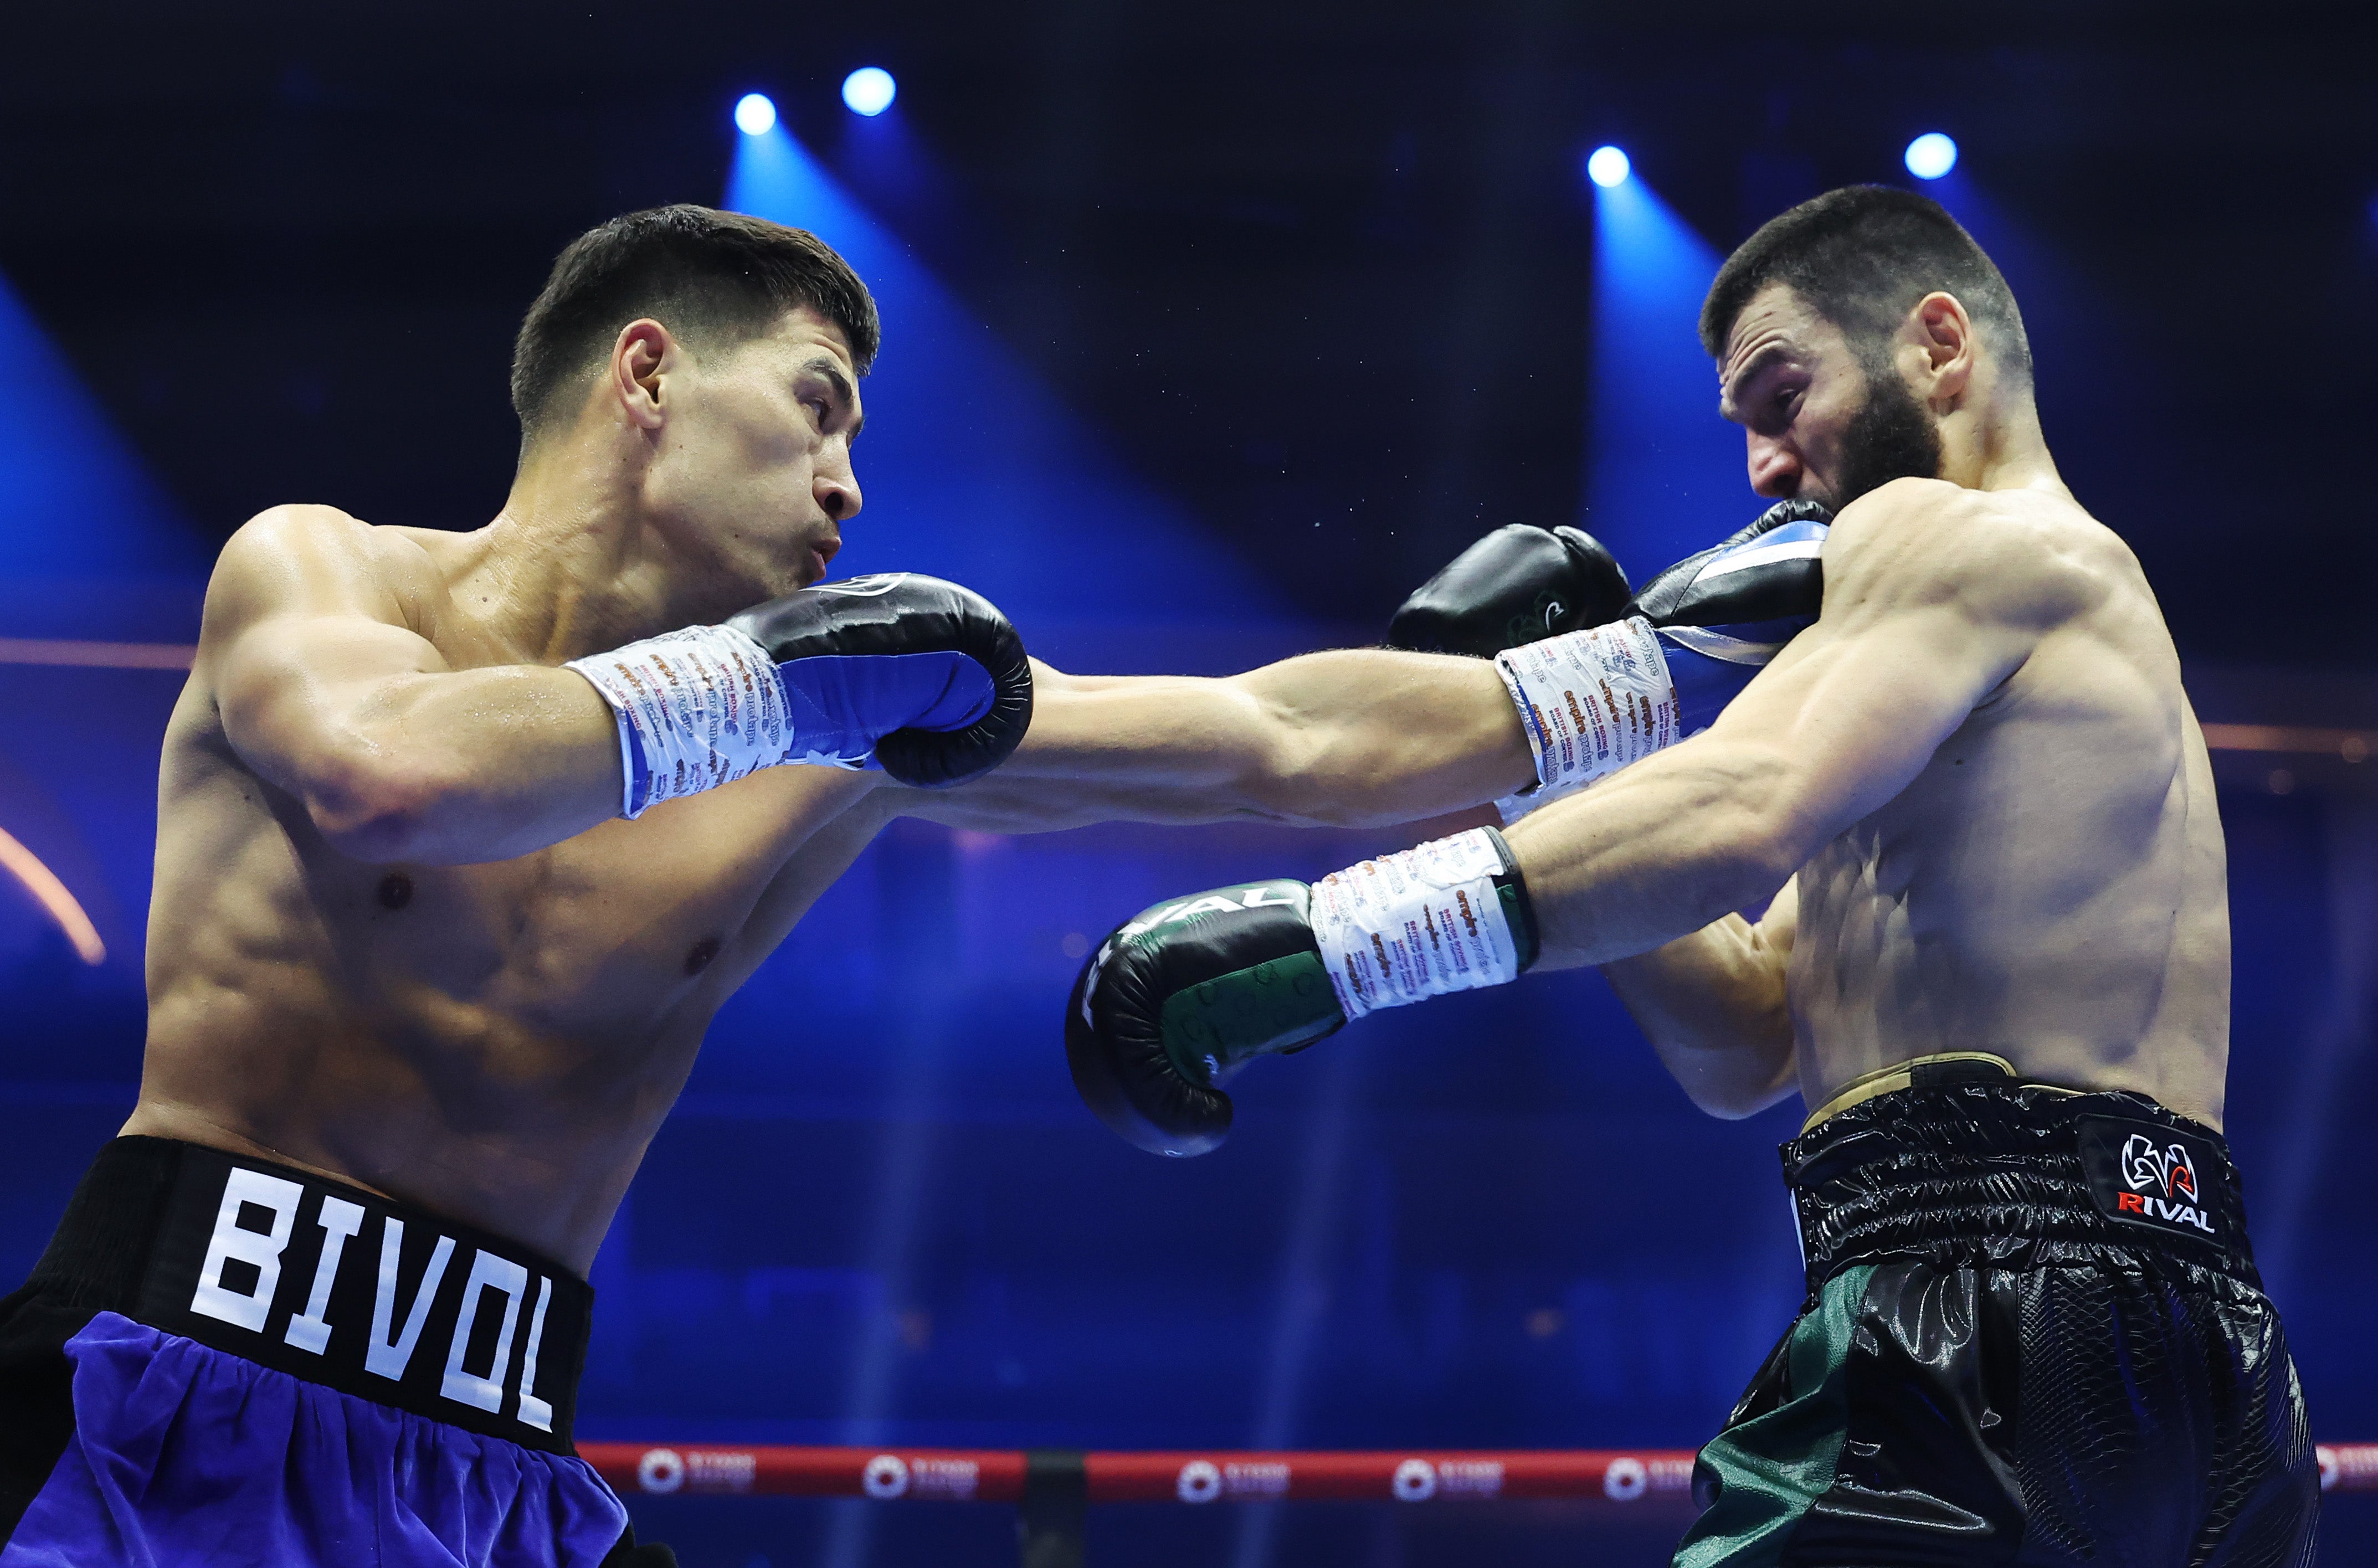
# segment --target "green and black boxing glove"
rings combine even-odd
[[[1073,1079],[1085,1102],[1114,1131],[1141,1149],[1179,1157],[1208,1152],[1228,1136],[1233,1110],[1219,1084],[1248,1059],[1301,1050],[1369,1011],[1514,979],[1535,960],[1537,933],[1519,869],[1499,832],[1487,827],[1357,864],[1313,885],[1284,880],[1231,886],[1153,906],[1108,935],[1088,961],[1069,1000],[1065,1037]]]

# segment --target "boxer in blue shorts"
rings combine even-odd
[[[195,666],[163,738],[144,1080],[124,1134],[99,1155],[29,1282],[0,1304],[0,1565],[616,1564],[664,1557],[633,1542],[620,1502],[570,1451],[573,1389],[593,1317],[585,1271],[716,1010],[885,823],[903,813],[999,832],[1121,818],[1349,823],[1423,818],[1507,794],[1532,775],[1522,727],[1490,665],[1382,649],[1315,654],[1226,680],[1075,678],[1027,662],[1015,630],[975,593],[915,575],[822,581],[861,499],[851,455],[880,326],[869,293],[840,257],[809,233],[732,214],[683,206],[622,216],[569,245],[520,330],[511,387],[524,437],[513,487],[494,521],[468,533],[373,526],[328,506],[277,507],[239,530],[213,572]]]

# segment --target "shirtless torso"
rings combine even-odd
[[[903,813],[1001,832],[1056,828],[1112,818],[1357,822],[1426,817],[1489,798],[1528,776],[1526,746],[1493,673],[1478,662],[1373,651],[1308,656],[1230,680],[1076,678],[1037,665],[1035,722],[1023,749],[992,777],[952,793],[901,789],[876,773],[789,765],[581,831],[496,857],[439,842],[394,855],[336,840],[289,733],[341,701],[389,703],[373,682],[448,683],[451,705],[378,733],[369,751],[419,742],[498,748],[561,797],[589,773],[593,819],[617,807],[617,741],[591,686],[556,664],[588,649],[522,632],[516,583],[538,554],[507,521],[466,534],[368,526],[330,508],[279,508],[244,529],[218,566],[198,660],[165,736],[149,953],[150,1025],[141,1095],[124,1132],[185,1139],[312,1169],[486,1228],[583,1270],[692,1064],[710,1019],[887,821]],[[452,814],[504,816],[486,780],[448,791]],[[270,701],[300,713],[258,716]]]
[[[2075,1088],[2133,1089],[2217,1128],[2228,1057],[2229,958],[2225,848],[2204,742],[2181,687],[2177,653],[2135,557],[2057,480],[2026,394],[1988,393],[1987,353],[1955,301],[1932,295],[1901,330],[1901,365],[1922,388],[1952,389],[1943,480],[1901,479],[1844,507],[1824,548],[1825,611],[1702,736],[1615,778],[1567,821],[1521,824],[1512,842],[1543,845],[1544,888],[1594,892],[1629,879],[1615,852],[1623,843],[1662,892],[1635,909],[1601,907],[1566,921],[1568,960],[1600,963],[1689,1095],[1718,1115],[1746,1115],[1798,1088],[1812,1111],[1863,1076],[1915,1057],[1965,1050],[2000,1056],[2027,1078]],[[1838,329],[1778,286],[1743,310],[1723,365],[1727,411],[1749,430],[1752,479],[1769,493],[1822,497],[1843,469],[1866,377]],[[1721,912],[1763,900],[1784,881],[1756,923]],[[1699,858],[1709,873],[1677,879],[1670,867]],[[1708,927],[1658,947],[1651,944],[1711,916]]]
[[[2228,1053],[2229,949],[2224,845],[2205,747],[2180,682],[2177,654],[2132,552],[2066,498],[2027,491],[1978,497],[1973,526],[2004,533],[2009,552],[2037,555],[2037,571],[2068,586],[2076,604],[1941,745],[1904,790],[1824,846],[1796,876],[1788,985],[1801,1089],[1813,1108],[1854,1078],[1910,1056],[1976,1050],[2003,1056],[2028,1077],[2074,1087],[2132,1088],[2217,1127]]]
[[[658,807],[636,821],[614,820],[511,859],[462,865],[365,863],[332,848],[295,796],[262,778],[231,744],[213,682],[218,649],[244,628],[213,624],[167,730],[161,779],[161,827],[149,946],[150,1032],[140,1102],[125,1131],[190,1139],[336,1175],[510,1236],[583,1269],[643,1152],[688,1074],[709,1018],[864,845],[882,817],[859,810],[876,776],[813,767],[769,769],[730,788]],[[365,527],[331,514],[274,520],[270,531],[313,533],[322,548],[364,550],[424,637],[456,671],[522,662],[522,652],[461,611],[447,585],[470,537]]]

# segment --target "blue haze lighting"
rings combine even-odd
[[[1586,165],[1588,175],[1596,186],[1605,188],[1615,187],[1624,183],[1629,176],[1631,166],[1628,157],[1622,150],[1615,146],[1604,146],[1591,153]]]
[[[739,129],[747,136],[758,137],[765,134],[776,125],[777,113],[773,102],[763,94],[754,92],[744,95],[737,103],[734,110],[734,120]]]
[[[865,208],[779,124],[763,136],[737,138],[726,207],[809,229],[837,249],[871,288],[886,329],[882,355],[863,385],[870,428],[857,461],[868,508],[847,531],[836,570],[920,569],[965,582],[1001,604],[1062,667],[1125,668],[1152,624],[1137,618],[1124,637],[1096,619],[1116,603],[1165,603],[1206,645],[1238,650],[1237,628],[1288,619],[1280,590],[1239,564],[1178,501],[1150,490],[1116,461],[1099,437],[922,264],[899,233]],[[929,1236],[940,1140],[935,1109],[955,1094],[959,1066],[938,1043],[955,1030],[955,999],[921,999],[918,974],[887,973],[884,983],[916,1023],[878,1055],[871,1085],[884,1108],[872,1160],[865,1275],[883,1282],[883,1301],[830,1355],[845,1371],[840,1431],[847,1442],[889,1442],[913,1359],[904,1354],[890,1306],[907,1299]],[[882,885],[899,888],[901,905],[957,910],[971,861],[934,860],[930,840],[894,834],[871,853],[897,867]],[[781,1075],[788,1059],[775,1034],[740,1037],[731,1019],[704,1059],[709,1073]],[[873,1513],[858,1502],[832,1513],[816,1561],[825,1568],[857,1568],[869,1559]],[[738,1005],[761,1008],[799,968],[778,963],[757,975]],[[861,898],[868,882],[847,881],[829,897]],[[814,924],[797,941],[824,940],[834,926]]]
[[[99,629],[90,624],[31,631],[15,618],[18,611],[66,610],[54,587],[36,592],[24,586],[29,580],[73,577],[88,580],[171,577],[191,572],[202,583],[212,551],[198,545],[198,536],[10,285],[0,278],[0,362],[10,365],[20,386],[38,389],[38,395],[18,398],[0,428],[0,636],[142,635],[133,628]]]
[[[843,101],[851,111],[862,116],[873,117],[890,107],[897,93],[896,82],[889,72],[879,67],[866,66],[854,71],[846,78],[842,87]]]
[[[738,138],[726,207],[809,229],[835,247],[871,286],[886,326],[882,358],[863,387],[869,425],[859,465],[868,509],[847,533],[836,573],[912,569],[951,578],[988,595],[1021,626],[1078,620],[1119,593],[1163,592],[1166,604],[1197,607],[1181,619],[1255,621],[1283,617],[1289,607],[1277,587],[1244,569],[1178,501],[1153,492],[1121,468],[1101,440],[922,265],[902,238],[850,195],[780,124],[764,136]]]
[[[1958,157],[1958,148],[1953,139],[1941,132],[1929,132],[1917,137],[1909,143],[1904,153],[1905,166],[1911,174],[1923,180],[1937,180],[1948,174],[1955,166]]]
[[[1611,547],[1638,579],[1736,530],[1763,506],[1748,490],[1742,433],[1717,417],[1718,387],[1711,362],[1697,343],[1697,315],[1721,258],[1640,179],[1596,189],[1592,302],[1591,416],[1586,512],[1579,524]]]

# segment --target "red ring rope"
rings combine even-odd
[[[1691,1450],[1283,1452],[1090,1452],[1081,1455],[1089,1502],[1302,1501],[1438,1502],[1564,1498],[1675,1507],[1690,1503]],[[578,1452],[621,1491],[658,1494],[856,1496],[894,1499],[1015,1502],[1023,1497],[1027,1458],[1023,1451],[584,1442]],[[2378,1492],[2378,1443],[2319,1444],[2318,1457],[2324,1491]]]

